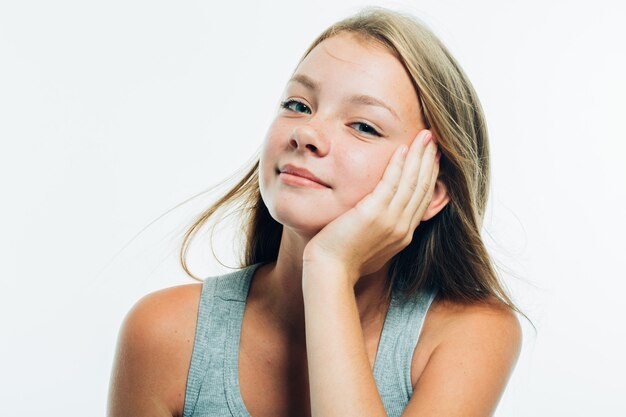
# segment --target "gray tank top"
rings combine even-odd
[[[204,279],[202,288],[194,343],[186,388],[183,417],[250,417],[242,398],[238,378],[238,359],[240,336],[244,310],[251,279],[256,268],[263,263],[257,263],[231,273]],[[410,375],[412,356],[428,309],[436,293],[421,292],[415,297],[403,303],[394,292],[384,323],[374,365],[375,382],[388,416],[401,416],[413,392]]]

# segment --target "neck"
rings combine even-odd
[[[284,227],[277,260],[262,266],[255,271],[249,297],[253,301],[258,302],[272,325],[292,343],[305,345],[305,329],[304,304],[302,292],[302,257],[304,248],[310,239],[302,236],[289,229]],[[384,296],[385,292],[385,284],[390,261],[380,271],[361,277],[354,288],[356,301],[365,338],[371,333],[378,332],[385,317],[389,302]]]

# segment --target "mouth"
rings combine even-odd
[[[293,185],[307,186],[317,188],[332,188],[326,183],[317,177],[307,169],[288,164],[277,170],[277,173],[282,180],[287,183]]]

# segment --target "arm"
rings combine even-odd
[[[414,231],[422,219],[429,218],[447,202],[440,198],[434,202],[430,211],[425,213],[431,203],[438,173],[437,147],[431,142],[432,136],[428,130],[422,130],[409,147],[399,146],[393,154],[381,179],[375,188],[352,208],[329,223],[308,242],[304,250],[302,283],[305,313],[305,324],[312,416],[387,416],[367,358],[354,291],[355,286],[360,277],[380,271],[392,258],[410,243]]]
[[[386,417],[386,413],[373,376],[367,354],[353,287],[349,285],[340,285],[350,280],[339,275],[346,273],[333,268],[319,267],[306,267],[303,271],[303,293],[305,308],[305,323],[311,409],[311,417],[331,416]]]
[[[126,316],[120,331],[111,375],[107,408],[107,417],[170,417],[182,414],[187,375],[195,336],[195,324],[201,288],[201,284],[189,284],[154,292],[144,297],[136,303]]]

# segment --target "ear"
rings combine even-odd
[[[437,179],[436,182],[435,187],[431,201],[424,214],[421,221],[426,221],[433,217],[443,209],[447,205],[449,201],[449,197],[447,188],[441,179]]]

